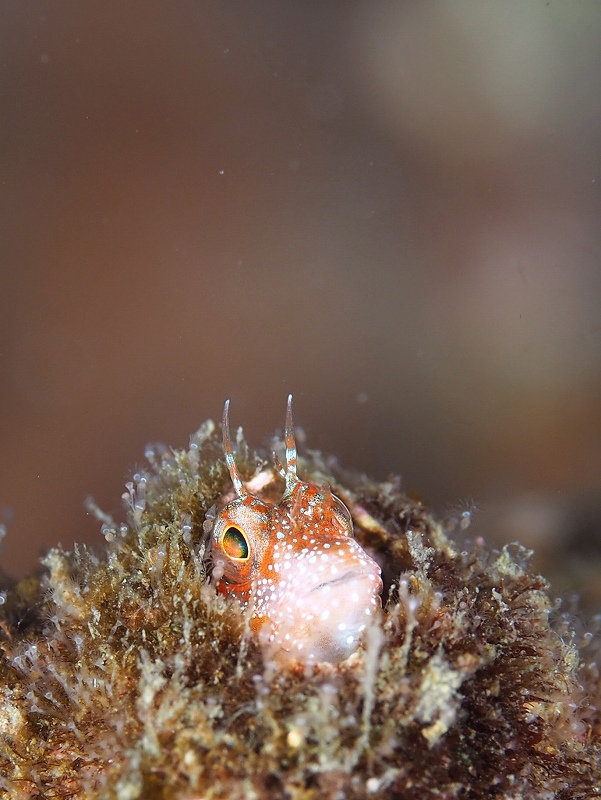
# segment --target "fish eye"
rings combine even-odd
[[[249,559],[250,549],[248,539],[241,529],[230,524],[225,530],[221,539],[221,545],[224,551],[230,558],[241,561]]]

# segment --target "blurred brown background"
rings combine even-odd
[[[98,524],[83,508],[90,492],[102,508],[119,515],[122,484],[142,461],[145,442],[159,440],[179,447],[207,416],[219,417],[225,397],[232,398],[232,418],[257,445],[283,423],[286,393],[295,392],[295,414],[312,447],[336,453],[345,465],[383,477],[393,471],[442,513],[472,497],[481,509],[473,529],[500,540],[520,538],[537,546],[543,569],[560,560],[564,577],[593,593],[601,549],[601,91],[601,6],[596,2],[294,2],[50,2],[18,0],[0,5],[1,176],[0,506],[9,522],[2,558],[5,570],[22,575],[51,543],[101,542]]]

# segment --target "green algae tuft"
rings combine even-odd
[[[21,800],[33,798],[79,798],[89,800],[277,800],[447,799],[574,800],[601,796],[601,687],[595,638],[577,635],[569,619],[557,612],[544,579],[528,570],[528,553],[517,544],[494,553],[480,540],[458,547],[440,522],[392,481],[379,484],[341,471],[315,452],[298,465],[303,479],[320,485],[327,481],[351,511],[357,540],[381,566],[384,583],[382,614],[368,627],[362,647],[342,664],[280,665],[266,660],[250,629],[248,612],[237,601],[218,595],[211,580],[210,521],[231,486],[218,427],[207,421],[192,438],[188,449],[147,448],[148,468],[126,485],[124,522],[100,515],[106,544],[102,554],[80,546],[68,552],[56,547],[43,558],[44,571],[5,591],[1,607],[0,797]],[[262,472],[282,492],[282,480],[260,455],[252,452],[239,435],[237,464],[244,481]]]

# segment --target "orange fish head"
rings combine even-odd
[[[212,538],[215,583],[222,594],[232,594],[252,609],[251,628],[257,635],[267,657],[273,660],[308,663],[323,661],[338,664],[358,648],[363,632],[380,607],[382,584],[379,566],[354,539],[352,517],[344,503],[325,486],[319,487],[299,480],[296,473],[296,448],[292,426],[291,401],[289,396],[286,423],[286,469],[279,467],[287,486],[280,503],[270,505],[247,491],[237,470],[229,436],[228,402],[225,407],[223,425],[225,454],[237,497],[223,508],[215,519]]]

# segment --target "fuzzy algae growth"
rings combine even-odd
[[[384,580],[383,613],[368,627],[362,647],[342,664],[280,665],[268,662],[251,632],[248,612],[235,600],[218,595],[211,581],[206,515],[231,487],[218,429],[209,421],[192,438],[189,450],[148,449],[149,469],[128,485],[126,521],[119,525],[106,518],[102,529],[108,544],[101,556],[83,547],[53,550],[45,557],[43,577],[26,579],[7,591],[1,608],[0,797],[21,800],[32,798],[100,798],[124,800],[276,799],[313,800],[496,798],[507,800],[574,800],[601,796],[601,688],[592,644],[580,654],[568,620],[552,612],[546,581],[528,570],[524,551],[516,545],[494,554],[479,541],[460,553],[439,522],[391,482],[380,484],[343,473],[314,453],[300,465],[305,480],[330,485],[352,512],[357,540],[381,565]],[[267,467],[239,436],[237,462],[244,481]],[[271,477],[275,486],[282,480],[274,470]]]

